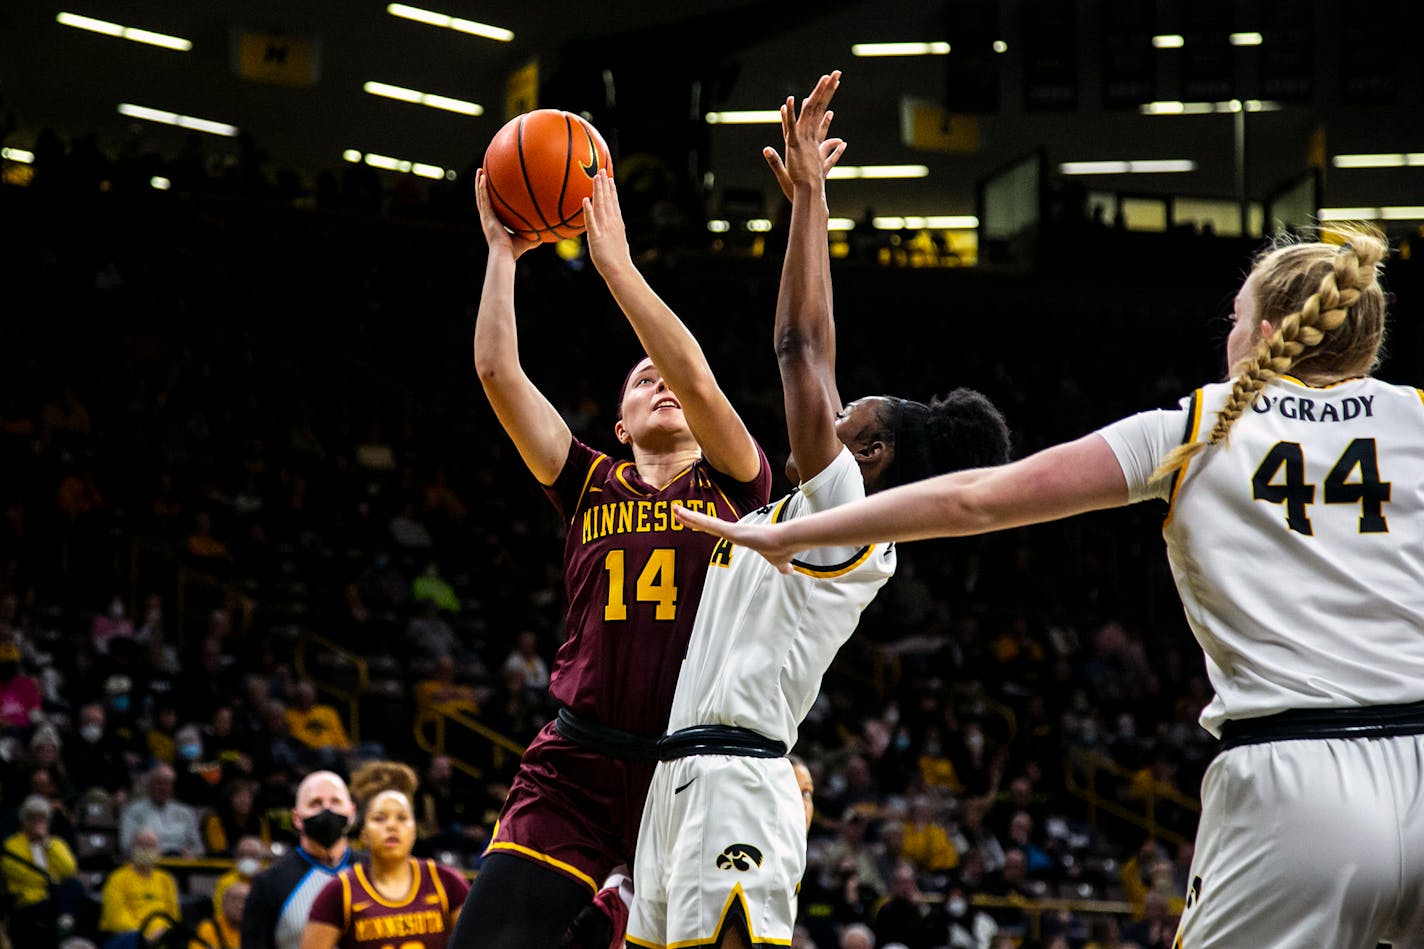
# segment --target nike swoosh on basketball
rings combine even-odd
[[[579,162],[579,166],[588,178],[592,179],[597,177],[598,169],[598,160],[596,148],[592,137],[587,128],[580,125],[581,129],[585,132],[585,136],[589,147],[589,160],[587,164],[581,161]]]
[[[680,787],[674,789],[674,794],[679,794],[693,783],[696,779],[695,777]]]

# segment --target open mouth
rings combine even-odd
[[[664,398],[655,403],[653,407],[654,412],[666,409],[681,409],[680,405],[676,400]]]

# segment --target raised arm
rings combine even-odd
[[[781,376],[790,447],[803,482],[823,470],[843,448],[835,430],[835,417],[842,407],[835,379],[835,340],[828,243],[828,210],[823,181],[846,147],[842,140],[825,138],[833,115],[827,108],[842,75],[838,70],[822,77],[797,114],[793,97],[780,108],[786,155],[784,164],[773,148],[763,153],[792,205],[790,229],[775,318],[774,345]]]
[[[477,201],[489,250],[485,279],[473,339],[473,356],[479,380],[496,415],[534,477],[543,485],[553,484],[567,459],[572,434],[560,414],[525,374],[519,359],[514,303],[515,260],[537,243],[513,239],[493,212],[486,176],[481,168],[477,180]]]
[[[687,423],[709,464],[739,481],[752,481],[760,471],[760,456],[750,433],[718,384],[703,351],[691,332],[647,283],[632,262],[615,185],[603,170],[593,182],[593,196],[583,202],[590,255],[651,360],[681,405]]]
[[[745,525],[721,521],[680,509],[674,515],[684,524],[724,537],[760,553],[785,572],[795,552],[821,546],[856,546],[888,541],[901,541],[976,534],[1059,519],[1088,511],[1125,505],[1128,501],[1127,481],[1111,448],[1101,434],[1093,433],[1073,442],[1053,447],[1009,465],[956,472],[877,493],[867,499],[773,526]]]

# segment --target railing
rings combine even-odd
[[[360,742],[360,698],[366,691],[369,684],[369,666],[364,658],[317,634],[304,631],[299,635],[293,658],[296,671],[301,678],[310,679],[316,688],[329,694],[346,705],[348,710],[348,733],[353,743]],[[319,649],[335,657],[337,664],[349,666],[355,681],[349,689],[326,678],[313,675],[308,666],[307,657],[309,649]]]
[[[173,631],[176,648],[183,649],[189,604],[195,592],[212,592],[211,602],[220,603],[229,615],[234,635],[241,637],[246,633],[257,605],[255,600],[238,586],[196,569],[182,562],[176,554],[150,542],[134,540],[129,547],[129,615],[137,617],[143,595],[152,592],[171,592],[173,607]],[[144,559],[155,560],[162,564],[164,576],[161,581],[155,580],[151,572],[144,569]]]
[[[1063,912],[1120,916],[1131,916],[1137,910],[1131,903],[1116,901],[1086,900],[1049,898],[1028,899],[1014,896],[1000,897],[979,894],[972,896],[969,901],[973,906],[989,909],[1016,909],[1026,913],[1029,921],[1029,939],[1040,940],[1042,931],[1041,918],[1044,913]]]
[[[489,743],[491,765],[497,772],[505,767],[507,754],[517,759],[523,756],[526,747],[489,728],[467,713],[456,709],[427,707],[419,710],[415,717],[413,732],[417,746],[431,755],[444,755],[450,758],[452,766],[473,777],[480,778],[484,776],[483,769],[464,758],[450,753],[447,740],[452,725]]]
[[[1069,751],[1064,767],[1065,788],[1088,804],[1090,825],[1096,830],[1098,826],[1098,811],[1105,812],[1145,831],[1152,836],[1176,844],[1189,843],[1191,839],[1158,821],[1159,801],[1199,815],[1201,810],[1199,801],[1154,781],[1146,785],[1142,811],[1135,810],[1099,792],[1099,774],[1104,773],[1126,784],[1132,783],[1135,774],[1100,753],[1079,749]]]

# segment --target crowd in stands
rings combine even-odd
[[[289,182],[237,164],[229,177],[173,172],[170,191],[102,177],[115,167],[52,141],[39,148],[29,187],[0,186],[10,245],[0,264],[0,878],[11,944],[78,946],[182,923],[214,948],[235,945],[248,879],[296,840],[289,813],[301,776],[385,755],[420,773],[418,853],[473,872],[515,759],[455,721],[460,719],[522,744],[553,714],[546,693],[562,620],[558,517],[529,481],[481,397],[468,350],[483,249],[464,175],[429,205],[463,211],[389,218],[375,170],[353,165],[344,184],[318,181],[313,201],[279,200]],[[1168,575],[1156,529],[1162,510],[1145,506],[984,539],[913,545],[828,678],[796,747],[818,785],[798,944],[807,947],[1154,949],[1169,946],[1188,883],[1196,788],[1215,746],[1195,720],[1211,693]],[[1179,397],[1221,373],[1200,327],[1224,315],[1248,248],[1242,241],[1144,242],[1137,273],[1068,245],[1050,275],[892,271],[847,263],[835,276],[846,391],[903,390],[920,398],[970,384],[1000,403],[1015,433],[1015,455]],[[639,353],[591,268],[540,251],[521,262],[518,291],[525,366],[584,440],[611,447],[613,386]],[[779,271],[776,259],[735,259],[674,247],[642,260],[653,282],[703,339],[720,378],[776,465],[785,452],[770,328]],[[1399,309],[1387,378],[1419,384],[1419,263],[1410,258],[1390,274]],[[1042,899],[1120,902],[1120,913],[1041,907]],[[1088,783],[1107,804],[1152,817],[1150,824],[1119,819],[1081,793]],[[430,736],[432,716],[445,722],[446,747],[431,749]]]

